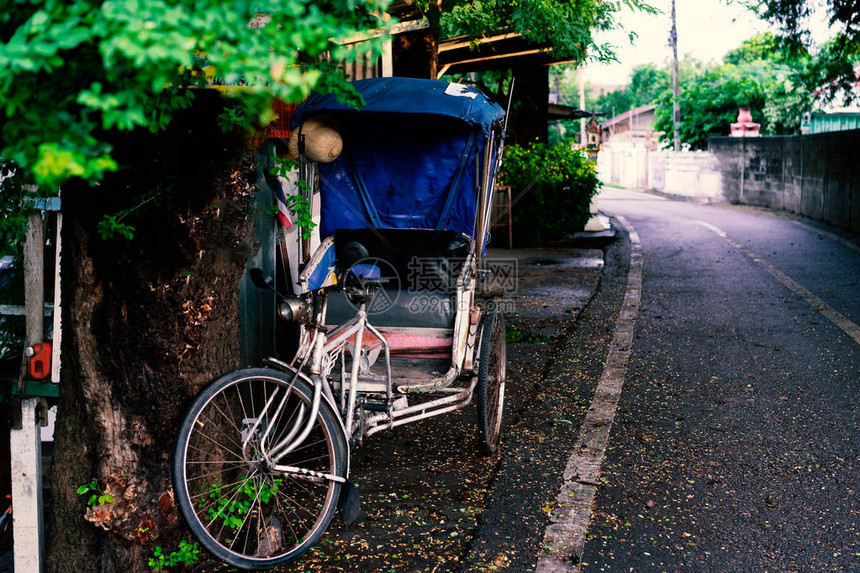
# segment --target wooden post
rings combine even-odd
[[[673,51],[672,70],[673,110],[673,149],[676,153],[681,151],[680,130],[680,115],[679,92],[678,54],[677,45],[677,34],[676,17],[675,0],[672,0],[671,9],[671,17],[672,23],[670,39],[671,45]]]
[[[24,397],[21,401],[20,426],[12,429],[10,434],[12,487],[14,530],[14,562],[16,571],[42,573],[44,560],[44,540],[41,459],[41,430],[38,417],[39,399]],[[42,342],[44,334],[44,264],[43,253],[44,241],[41,212],[29,216],[27,236],[24,245],[25,314],[26,324],[26,347]],[[22,393],[26,385],[28,361],[25,356],[18,388]]]
[[[23,250],[25,306],[25,347],[29,348],[41,342],[44,334],[44,261],[43,257],[44,243],[44,238],[41,213],[37,212],[30,215],[28,219],[28,227]],[[19,393],[23,394],[28,374],[27,369],[28,361],[27,356],[23,357],[18,389]]]

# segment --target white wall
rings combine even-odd
[[[718,169],[716,156],[708,152],[678,152],[649,150],[640,146],[614,144],[601,148],[597,162],[600,179],[605,183],[617,185],[627,188],[651,190],[710,201],[723,201],[722,176]]]

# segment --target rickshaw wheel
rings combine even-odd
[[[501,313],[494,311],[485,316],[481,333],[477,391],[478,423],[481,439],[481,447],[485,455],[492,455],[497,451],[501,434],[505,388],[506,358],[506,344],[504,320]]]
[[[266,453],[286,436],[295,436],[310,412],[313,393],[310,383],[300,376],[293,381],[293,374],[258,368],[235,371],[216,380],[196,398],[185,417],[177,438],[172,468],[176,500],[193,534],[210,553],[229,564],[242,569],[267,569],[293,561],[306,552],[322,535],[333,517],[342,487],[341,483],[320,477],[323,473],[344,477],[347,470],[348,449],[342,427],[327,401],[322,400],[310,434],[297,448],[279,460],[278,465],[298,468],[294,474],[275,471]],[[268,429],[269,440],[263,439]]]

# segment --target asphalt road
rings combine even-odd
[[[860,336],[860,254],[856,239],[807,221],[749,208],[695,205],[627,191],[607,190],[601,194],[600,208],[611,215],[625,217],[641,237],[644,273],[641,300],[627,372],[601,474],[581,566],[583,571],[860,571]]]

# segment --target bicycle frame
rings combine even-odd
[[[389,344],[383,333],[369,322],[365,303],[361,304],[354,317],[326,334],[323,326],[327,293],[317,292],[323,301],[312,328],[315,334],[299,354],[303,361],[300,370],[305,364],[314,388],[313,401],[308,413],[302,408],[295,423],[286,436],[265,453],[275,470],[293,474],[298,473],[314,477],[344,481],[336,476],[321,475],[313,476],[301,469],[278,465],[279,460],[301,445],[310,431],[324,393],[337,410],[349,442],[354,444],[384,429],[389,429],[464,408],[470,405],[478,377],[472,376],[467,387],[442,388],[435,391],[443,396],[409,406],[404,392],[400,403],[395,398],[391,372],[391,352]],[[384,385],[378,384],[371,388],[363,387],[359,378],[361,373],[363,345],[367,330],[378,340],[384,353]],[[365,415],[357,415],[359,409],[358,398],[360,391],[384,396],[386,411]],[[345,352],[348,346],[352,355],[348,376],[342,379],[338,392],[339,398],[335,398],[330,374],[339,361],[346,375]],[[243,446],[248,443],[258,430],[262,420],[257,420],[250,430]],[[276,359],[268,359],[270,363],[283,369],[289,369],[288,365]],[[265,450],[270,424],[263,432],[260,442]],[[275,413],[276,418],[279,414],[289,395],[285,394]],[[267,411],[277,397],[271,396],[266,406]]]

